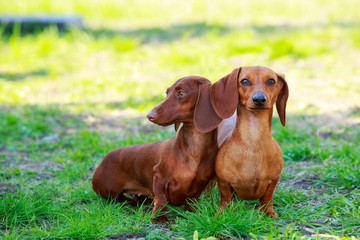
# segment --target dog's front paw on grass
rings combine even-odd
[[[279,218],[278,214],[271,209],[264,210],[260,209],[260,211],[261,213],[266,215],[267,216],[271,218]]]
[[[268,216],[272,218],[279,218],[278,214],[273,211],[269,211],[265,214]]]
[[[165,215],[161,216],[151,219],[153,220],[150,221],[154,224],[157,224],[162,223],[169,222],[169,220],[167,216]]]

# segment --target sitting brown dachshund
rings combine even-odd
[[[214,164],[217,149],[217,129],[210,131],[208,122],[220,123],[221,119],[217,117],[210,103],[210,81],[204,78],[196,76],[189,76],[177,80],[167,91],[166,99],[154,108],[147,116],[149,120],[159,125],[164,126],[175,124],[175,131],[182,122],[183,125],[176,136],[165,141],[159,141],[141,145],[123,147],[110,152],[96,169],[92,181],[93,190],[104,198],[116,198],[121,201],[129,199],[125,194],[130,193],[136,195],[155,196],[153,214],[160,210],[165,213],[167,203],[177,206],[187,204],[187,200],[197,199],[211,178],[215,175]],[[156,217],[152,222],[163,222],[168,220],[166,215]]]
[[[218,128],[219,134],[219,150],[216,159],[215,168],[221,196],[220,210],[224,209],[232,198],[234,193],[242,200],[255,200],[260,199],[260,209],[273,218],[278,216],[273,209],[273,194],[280,177],[283,165],[282,151],[273,136],[271,131],[273,108],[275,102],[282,125],[285,126],[286,116],[285,112],[289,91],[284,75],[277,74],[269,68],[258,66],[238,68],[212,85],[211,90],[211,100],[214,110],[220,118],[225,119]],[[236,118],[226,119],[232,116],[237,109],[236,124],[230,122]]]

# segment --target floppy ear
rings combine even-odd
[[[216,113],[220,118],[225,119],[231,117],[235,111],[237,107],[239,99],[238,92],[238,85],[237,87],[238,78],[241,68],[236,68],[229,74],[222,78],[216,82],[211,86],[211,103]]]
[[[287,83],[285,79],[285,75],[283,74],[277,74],[278,80],[279,78],[281,82],[282,80],[283,85],[281,90],[277,98],[276,102],[276,106],[279,117],[282,125],[285,126],[286,122],[286,107],[289,94],[288,84]]]
[[[198,89],[198,96],[195,108],[194,115],[194,124],[197,130],[203,133],[208,132],[213,130],[218,126],[222,119],[217,115],[213,108],[211,104],[210,95],[210,90],[211,84],[209,80],[209,83],[199,82]]]

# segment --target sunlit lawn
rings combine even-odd
[[[38,13],[69,14],[75,13],[83,15],[85,28],[63,31],[51,27],[35,34],[6,33],[0,29],[0,234],[5,239],[27,239],[61,238],[70,239],[119,238],[173,239],[180,236],[190,240],[196,229],[200,237],[259,238],[326,238],[325,234],[343,237],[360,236],[360,125],[360,2],[355,0],[343,1],[219,1],[112,1],[48,1],[44,0],[28,1],[15,0],[10,3],[0,0],[0,14],[31,14]],[[280,219],[269,219],[258,214],[256,202],[234,202],[234,212],[224,212],[221,218],[214,219],[219,203],[219,194],[216,188],[209,197],[203,197],[197,213],[184,213],[181,208],[172,209],[171,216],[173,223],[163,226],[150,224],[150,207],[133,208],[127,205],[110,204],[96,196],[91,187],[91,178],[95,168],[105,154],[114,148],[166,139],[176,134],[171,127],[166,129],[150,124],[144,116],[165,97],[165,90],[177,79],[187,75],[202,75],[214,82],[237,67],[246,65],[264,65],[285,74],[290,88],[287,125],[284,129],[274,113],[273,131],[284,152],[285,167],[274,198],[275,209],[279,213]]]

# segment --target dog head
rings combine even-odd
[[[202,132],[207,132],[213,130],[213,126],[220,124],[221,118],[217,116],[211,104],[210,97],[210,92],[211,82],[205,78],[197,76],[189,76],[177,80],[172,86],[167,89],[166,94],[167,94],[166,98],[153,109],[147,116],[150,121],[161,126],[168,126],[174,123],[176,132],[181,122],[182,123],[194,123],[196,129]]]
[[[285,126],[286,120],[286,107],[289,91],[287,83],[284,75],[279,74],[268,68],[260,66],[238,67],[231,73],[222,78],[212,85],[211,90],[211,103],[216,113],[220,118],[225,119],[231,117],[239,104],[243,105],[248,111],[261,111],[265,109],[271,109],[275,103],[282,125]]]

